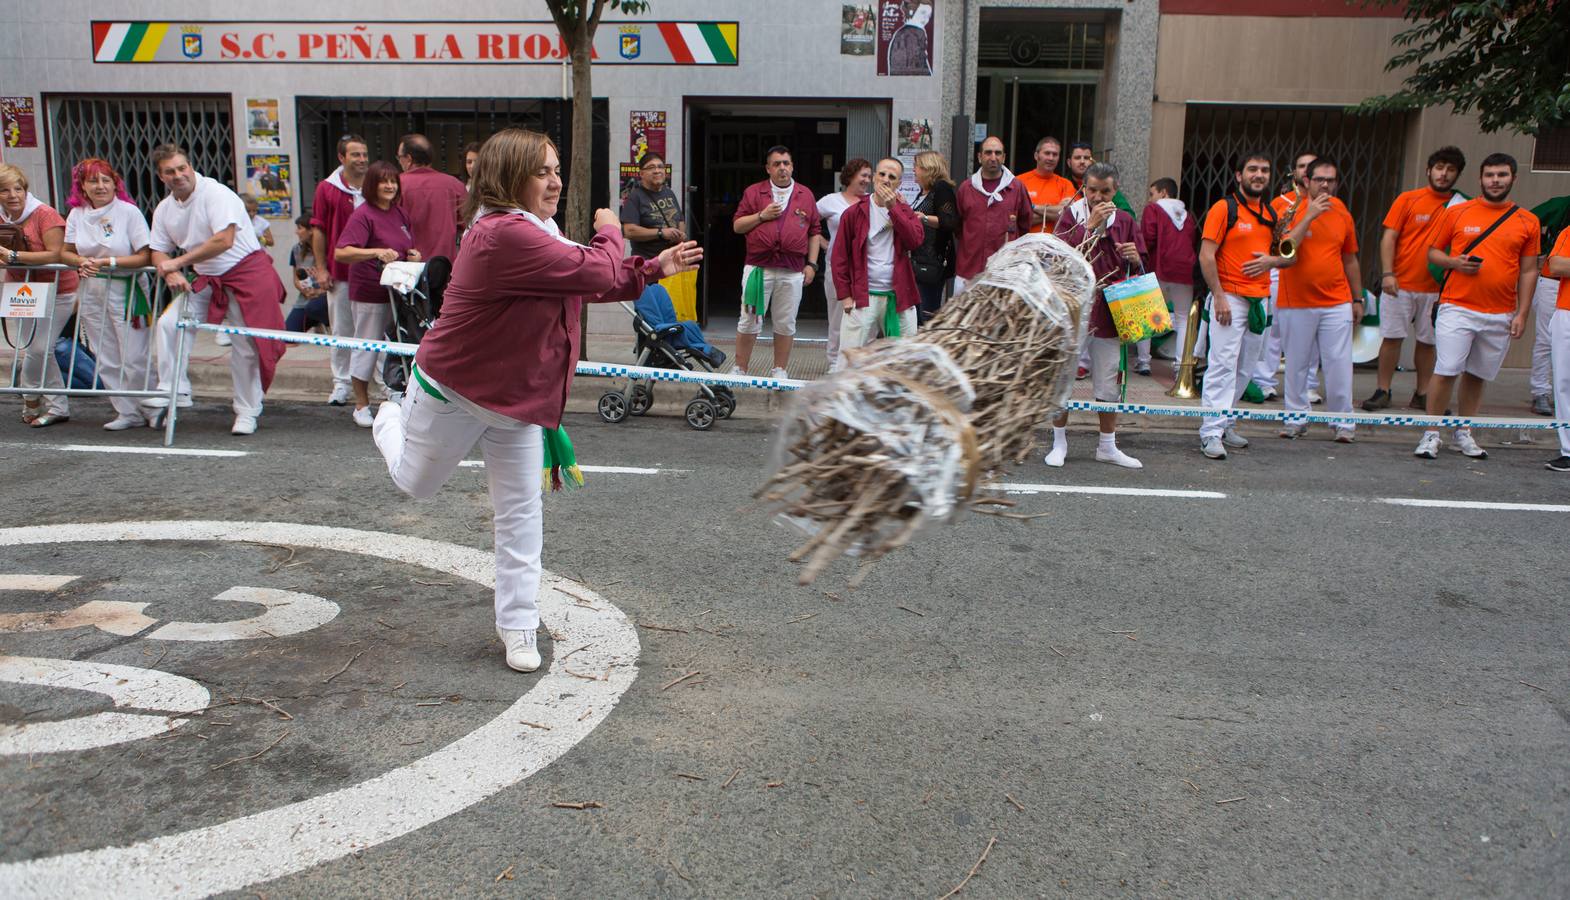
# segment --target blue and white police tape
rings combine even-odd
[[[1309,424],[1418,427],[1437,429],[1466,427],[1521,430],[1548,430],[1570,428],[1570,422],[1530,419],[1365,413],[1361,412],[1338,413],[1241,407],[1227,410],[1166,404],[1111,403],[1087,401],[1070,401],[1066,407],[1071,411],[1197,418],[1211,416],[1258,421],[1275,421],[1287,424]],[[708,372],[661,369],[609,363],[578,362],[575,371],[580,376],[622,378],[784,391],[795,391],[810,383],[802,380]],[[294,343],[413,356],[418,346],[414,344],[181,321],[178,327]]]
[[[714,372],[676,370],[583,361],[576,364],[576,375],[590,377],[630,378],[638,380],[676,382],[780,391],[795,391],[809,383],[801,380]],[[416,344],[255,328],[218,324],[197,323],[185,320],[178,323],[178,327],[210,332],[278,341],[288,343],[384,353],[401,356],[413,356],[418,348]]]

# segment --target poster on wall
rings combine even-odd
[[[877,74],[881,76],[906,76],[931,75],[933,66],[933,46],[935,35],[934,0],[879,0],[877,28]]]
[[[21,149],[34,148],[38,147],[35,106],[33,97],[13,97],[0,97],[0,131],[4,137],[4,146],[8,149],[14,148]]]
[[[294,217],[290,187],[290,157],[285,154],[247,154],[244,159],[247,174],[246,191],[258,199],[259,214],[265,218],[290,219]]]
[[[633,111],[629,113],[630,137],[630,160],[635,163],[641,163],[644,154],[650,151],[657,153],[663,158],[666,152],[666,111]]]
[[[247,147],[258,149],[276,149],[282,147],[279,123],[279,100],[275,98],[246,98]]]
[[[897,123],[896,155],[903,165],[904,169],[899,191],[907,203],[914,204],[920,192],[915,177],[915,158],[918,153],[933,149],[933,134],[930,119],[920,119],[899,119]]]
[[[843,4],[842,12],[840,51],[841,55],[859,56],[869,56],[874,53],[876,42],[875,28],[876,18],[872,5],[864,4]]]

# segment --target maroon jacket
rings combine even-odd
[[[866,308],[870,305],[866,256],[871,198],[866,195],[841,215],[831,268],[837,296],[853,298],[855,308]],[[925,235],[924,226],[909,206],[902,202],[895,202],[889,208],[890,220],[894,235],[893,287],[897,310],[901,312],[919,305],[920,297],[909,253],[923,245]]]
[[[955,275],[969,280],[982,271],[990,257],[1005,244],[1029,230],[1033,211],[1030,196],[1023,184],[1016,179],[1004,190],[1002,200],[989,206],[986,197],[974,188],[968,180],[956,186],[956,203],[961,225],[956,234],[957,245]]]
[[[251,328],[282,330],[285,324],[280,306],[286,298],[286,292],[266,251],[259,249],[247,255],[221,275],[199,275],[191,285],[196,290],[213,289],[207,315],[207,324],[220,324],[224,321],[231,297],[239,304],[244,325]],[[286,342],[265,339],[254,341],[259,364],[261,386],[264,392],[270,388],[278,363],[289,346]]]
[[[1149,259],[1145,243],[1132,215],[1118,209],[1106,231],[1085,255],[1098,282],[1089,325],[1091,336],[1103,338],[1117,338],[1118,334],[1102,290],[1105,286],[1142,273]],[[1055,233],[1071,246],[1078,247],[1086,238],[1086,228],[1078,221],[1072,206],[1064,209],[1055,228]],[[1115,243],[1134,243],[1141,259],[1139,264],[1127,262],[1116,249]]]
[[[495,213],[483,217],[465,233],[439,317],[420,344],[415,358],[420,368],[467,400],[521,422],[553,428],[559,425],[578,357],[581,303],[637,299],[650,279],[657,278],[661,267],[657,259],[623,258],[624,248],[619,224],[601,228],[587,247],[566,244],[517,214]]]
[[[1170,216],[1153,201],[1145,206],[1142,214],[1140,232],[1152,259],[1154,272],[1160,281],[1189,285],[1193,283],[1194,266],[1197,260],[1198,230],[1197,217],[1190,210],[1180,231],[1174,224]]]
[[[762,222],[745,236],[746,249],[745,264],[803,272],[811,238],[819,235],[821,227],[815,199],[810,190],[798,182],[793,185],[792,193],[784,213],[774,221]],[[768,179],[745,188],[734,214],[733,220],[758,213],[773,202],[771,183]]]

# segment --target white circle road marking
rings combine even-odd
[[[634,628],[621,611],[575,582],[572,590],[589,605],[574,602],[555,588],[566,580],[546,574],[539,599],[542,616],[565,645],[578,648],[573,661],[585,671],[606,673],[602,682],[567,676],[558,653],[533,687],[496,718],[433,754],[355,785],[295,803],[221,823],[131,844],[0,865],[0,896],[77,898],[82,892],[111,892],[120,897],[204,896],[284,876],[397,838],[458,812],[526,778],[562,756],[605,719],[637,676],[638,643]],[[487,587],[494,587],[493,554],[449,543],[371,531],[273,522],[161,521],[78,524],[0,529],[0,545],[156,540],[263,541],[367,555],[448,573]],[[521,719],[549,726],[548,732],[523,724]]]
[[[258,616],[238,621],[210,622],[170,622],[146,636],[154,640],[200,641],[221,641],[288,636],[313,629],[329,622],[339,614],[340,608],[336,603],[314,595],[266,588],[235,586],[215,596],[214,600],[262,605],[267,610]]]
[[[202,709],[209,705],[210,693],[197,682],[171,673],[137,667],[68,660],[0,655],[0,682],[87,691],[110,697],[115,707],[184,713]],[[179,727],[188,720],[180,718],[104,711],[63,720],[0,726],[0,755],[16,755],[83,750],[142,739]]]

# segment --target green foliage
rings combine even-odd
[[[1506,130],[1535,135],[1540,130],[1570,123],[1570,3],[1565,0],[1483,0],[1479,2],[1443,2],[1439,0],[1363,0],[1370,6],[1403,5],[1403,17],[1414,25],[1397,35],[1392,43],[1400,50],[1386,63],[1386,71],[1406,71],[1401,90],[1393,94],[1371,97],[1353,111],[1409,110],[1448,103],[1456,113],[1475,112],[1485,133]]]
[[[570,42],[580,30],[591,38],[606,7],[627,15],[641,14],[649,9],[649,0],[546,0],[546,4],[555,22]]]

